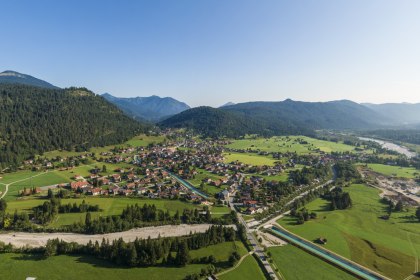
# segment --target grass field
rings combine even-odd
[[[205,183],[204,188],[200,188],[201,183],[203,179],[209,178],[213,180],[217,180],[221,178],[223,176],[219,176],[202,169],[198,169],[197,172],[198,172],[193,179],[188,180],[190,183],[199,189],[208,194],[211,196],[213,196],[218,193],[222,191],[226,188],[226,186],[222,186],[218,187]]]
[[[394,166],[379,164],[368,164],[368,167],[372,170],[379,173],[389,176],[393,176],[403,178],[415,178],[415,177],[420,175],[420,170],[416,170],[415,168],[411,167],[404,167]]]
[[[220,276],[219,279],[224,280],[250,280],[265,279],[265,277],[259,266],[257,262],[252,255],[248,255],[237,268],[227,273]]]
[[[414,207],[407,212],[393,213],[388,221],[378,218],[385,214],[386,206],[380,202],[378,190],[364,185],[353,185],[345,190],[350,193],[353,203],[353,208],[345,210],[327,211],[329,202],[321,199],[317,199],[306,206],[309,210],[317,212],[318,218],[297,226],[294,218],[286,217],[277,222],[289,230],[309,240],[314,240],[320,237],[325,237],[329,241],[324,247],[341,255],[377,271],[393,279],[403,279],[414,272],[415,256],[420,254],[420,237],[419,224],[414,218]]]
[[[3,192],[5,188],[4,184],[10,184],[8,193],[5,197],[6,200],[12,200],[18,198],[19,191],[23,190],[24,188],[39,187],[71,182],[75,175],[87,176],[90,174],[90,170],[96,167],[102,169],[103,164],[107,168],[106,172],[101,172],[102,175],[109,175],[115,173],[115,168],[124,168],[131,167],[131,165],[124,163],[112,164],[95,162],[94,164],[82,165],[69,170],[60,171],[58,169],[46,171],[28,171],[28,170],[2,174],[3,179],[0,179],[0,187]]]
[[[310,279],[317,279],[330,280],[341,279],[346,280],[357,279],[347,273],[300,249],[292,245],[287,245],[280,247],[272,247],[267,250],[272,254],[272,259],[282,275],[287,279],[303,280]]]
[[[229,163],[234,161],[238,161],[245,164],[250,165],[256,165],[260,166],[263,165],[274,166],[276,161],[279,161],[274,159],[267,156],[264,156],[251,153],[224,153],[223,155],[225,159],[224,162]]]
[[[124,279],[155,280],[172,279],[179,280],[184,279],[186,275],[194,273],[199,273],[201,269],[207,266],[198,264],[188,265],[182,268],[170,267],[125,268],[117,267],[106,261],[87,256],[56,256],[45,259],[36,255],[6,254],[0,254],[0,279],[8,280],[23,279],[29,276],[42,280],[46,279],[50,280],[97,279],[105,280]],[[242,255],[247,252],[241,242],[228,242],[193,251],[189,251],[192,257],[206,256],[213,254],[218,261],[217,265],[225,266],[227,262],[229,255],[235,248]]]
[[[146,203],[155,205],[158,209],[169,210],[171,214],[174,214],[178,209],[181,214],[184,208],[193,209],[198,206],[191,204],[182,202],[178,200],[170,200],[130,198],[119,197],[113,198],[89,197],[82,199],[61,199],[62,204],[72,203],[80,204],[83,200],[90,205],[98,205],[104,211],[98,212],[92,212],[92,217],[107,216],[121,214],[124,208],[128,205],[133,205],[137,203],[141,206]],[[16,200],[8,202],[7,211],[12,214],[15,210],[19,211],[32,211],[33,207],[43,204],[44,199],[28,199],[26,200]],[[70,225],[75,222],[84,221],[85,217],[85,213],[67,213],[63,214],[58,214],[58,218],[47,226],[52,227],[58,227],[64,225]]]
[[[93,147],[88,151],[98,154],[102,152],[107,152],[117,146],[129,146],[135,147],[146,146],[152,143],[160,143],[165,140],[165,136],[154,136],[138,135],[129,140],[125,143],[112,145],[101,147]],[[50,151],[43,154],[42,157],[50,158],[54,158],[58,156],[64,157],[75,156],[82,154],[85,154],[85,152],[80,152],[60,150],[53,150],[55,151]]]
[[[236,140],[231,144],[226,147],[237,149],[248,149],[265,151],[270,152],[295,152],[299,154],[314,154],[319,153],[315,150],[319,149],[319,150],[327,153],[336,152],[354,152],[355,147],[341,143],[338,143],[320,140],[304,136],[284,136],[280,137],[274,137],[267,139],[262,138],[252,139],[248,139]],[[303,144],[302,140],[308,143],[307,144]]]

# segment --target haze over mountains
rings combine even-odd
[[[127,114],[136,118],[140,120],[145,120],[155,122],[160,120],[166,117],[174,115],[191,108],[188,105],[175,99],[170,97],[166,97],[162,98],[154,95],[149,97],[140,97],[122,98],[113,96],[107,93],[101,95],[107,100],[117,106]]]
[[[324,102],[302,102],[289,99],[277,102],[249,102],[236,104],[229,102],[218,108],[213,108],[204,106],[191,109],[187,104],[170,97],[161,98],[157,96],[124,98],[105,93],[102,97],[119,108],[127,115],[141,122],[146,121],[155,123],[159,126],[166,127],[181,127],[190,128],[209,136],[237,136],[249,133],[257,133],[263,135],[290,134],[299,134],[312,135],[316,129],[347,129],[351,130],[393,128],[400,126],[407,128],[416,128],[420,123],[420,104],[410,104],[406,103],[394,104],[361,104],[347,100]],[[0,74],[0,84],[21,84],[50,89],[59,89],[53,85],[31,76],[12,71],[6,71]]]

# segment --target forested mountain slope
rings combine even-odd
[[[345,100],[340,101],[322,102],[306,102],[294,101],[289,99],[281,102],[254,102],[242,103],[222,108],[224,110],[238,113],[255,118],[266,121],[274,125],[279,121],[297,124],[305,127],[309,129],[361,129],[377,127],[386,124],[387,120],[383,118],[375,112],[366,107],[354,102]]]
[[[46,88],[57,89],[59,88],[47,82],[29,75],[24,74],[14,71],[7,70],[9,71],[0,72],[0,84],[21,84],[40,87]]]
[[[252,116],[242,115],[235,112],[203,106],[191,109],[171,117],[159,123],[159,125],[163,127],[182,128],[192,129],[204,136],[211,137],[221,137],[219,136],[236,137],[248,134],[257,134],[265,136],[284,134],[295,134],[312,135],[313,131],[293,123],[289,123],[278,120],[280,121],[270,123],[265,120],[254,118]]]
[[[145,129],[145,126],[123,114],[120,109],[86,89],[82,88],[56,89],[51,89],[15,84],[0,84],[0,162],[3,167],[10,165],[18,165],[23,160],[34,155],[47,151],[61,148],[66,149],[82,149],[92,146],[99,146],[119,143],[126,140]]]

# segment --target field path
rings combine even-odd
[[[0,183],[0,185],[4,185],[5,186],[5,190],[3,194],[1,195],[0,199],[4,198],[7,193],[9,189],[9,186],[14,184],[17,183],[28,180],[32,178],[47,174],[52,172],[56,172],[60,171],[57,169],[56,169],[48,171],[39,173],[35,175],[9,183],[8,184]],[[78,167],[88,166],[89,167],[95,167],[91,164],[87,164],[85,165],[79,165]]]
[[[255,251],[251,251],[249,252],[245,255],[241,257],[241,258],[234,267],[233,267],[218,274],[215,276],[220,276],[230,272],[238,268],[243,261],[246,257],[251,256],[252,258],[252,255],[254,252]]]
[[[100,243],[103,239],[114,240],[121,238],[127,242],[132,242],[137,238],[142,239],[164,237],[172,237],[189,235],[191,233],[200,233],[204,232],[210,228],[213,224],[196,224],[192,225],[184,224],[179,225],[169,225],[153,227],[136,228],[128,231],[104,234],[89,235],[73,233],[39,233],[17,232],[0,233],[0,242],[4,242],[6,244],[10,243],[14,246],[20,248],[25,246],[34,247],[38,247],[45,246],[48,240],[53,239],[59,239],[68,242],[75,242],[79,244],[87,244],[90,240],[93,242],[97,241]]]
[[[4,198],[4,197],[7,193],[10,185],[23,181],[25,181],[31,178],[32,178],[45,174],[49,173],[47,172],[43,172],[45,173],[40,173],[35,175],[28,178],[21,179],[8,184],[3,184],[1,185],[5,185],[5,191],[0,198],[0,199]]]

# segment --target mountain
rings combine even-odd
[[[222,136],[229,137],[237,137],[249,134],[258,134],[264,136],[296,134],[313,135],[313,131],[301,126],[292,123],[288,123],[280,121],[275,124],[269,123],[264,120],[218,108],[207,107],[203,106],[187,110],[181,113],[168,118],[158,123],[158,125],[165,128],[169,127],[174,128],[184,128],[191,129],[206,137],[218,137]]]
[[[304,102],[289,99],[279,102],[252,102],[242,103],[222,108],[223,110],[227,110],[269,122],[273,124],[280,122],[285,122],[292,123],[312,129],[360,129],[376,127],[386,124],[389,120],[379,115],[372,110],[352,101],[345,100],[325,102]]]
[[[390,119],[391,119],[392,123],[399,124],[420,124],[420,103],[415,104],[405,103],[396,103],[374,104],[366,103],[361,105],[363,105],[381,115]]]
[[[220,108],[224,107],[229,106],[235,105],[236,104],[232,102],[228,102],[224,104],[219,107]]]
[[[0,164],[3,168],[10,165],[17,166],[23,160],[50,150],[60,149],[73,150],[71,149],[84,150],[92,146],[102,146],[120,143],[147,129],[147,127],[127,116],[118,108],[101,97],[84,88],[52,89],[16,84],[0,84]]]
[[[127,114],[136,118],[154,122],[158,121],[169,116],[177,114],[190,108],[188,105],[173,98],[169,97],[162,98],[157,96],[144,97],[122,98],[116,97],[106,93],[101,95],[110,102],[116,105]]]
[[[29,75],[23,74],[13,71],[8,70],[0,73],[0,84],[20,84],[34,86],[53,89],[57,89],[59,88],[47,82],[31,76]]]
[[[222,107],[217,109],[206,107],[201,107],[188,110],[182,113],[169,118],[158,124],[164,127],[183,127],[192,129],[209,134],[211,130],[215,130],[215,136],[220,135],[226,136],[230,134],[237,136],[254,133],[264,135],[296,134],[313,135],[315,130],[320,129],[361,129],[378,128],[386,124],[387,119],[366,107],[351,101],[344,100],[340,101],[322,102],[299,102],[288,99],[280,102],[253,102],[243,103]]]

